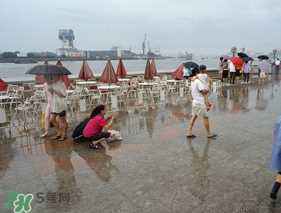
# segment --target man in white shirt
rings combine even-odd
[[[236,70],[234,65],[230,59],[228,62],[228,63],[230,75],[230,83],[233,84],[235,83],[235,76]]]
[[[195,76],[192,80],[191,85],[191,92],[193,100],[192,103],[192,118],[191,118],[187,132],[187,136],[188,138],[192,138],[196,137],[196,136],[192,134],[192,130],[196,120],[197,120],[198,116],[200,116],[203,118],[203,122],[206,129],[208,135],[206,136],[209,138],[215,138],[217,135],[211,133],[210,128],[207,107],[205,103],[204,94],[208,94],[208,90],[206,90],[206,86]]]

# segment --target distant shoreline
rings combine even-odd
[[[39,62],[50,61],[55,61],[59,60],[64,61],[81,61],[85,60],[90,61],[105,61],[110,59],[104,58],[97,59],[95,58],[86,58],[88,59],[82,58],[38,58],[22,57],[18,57],[16,58],[5,58],[0,59],[0,63],[5,63],[24,64],[34,64]],[[150,57],[144,57],[142,58],[121,58],[124,60],[146,60]],[[175,57],[157,57],[154,59],[158,60],[162,60],[174,58]],[[120,60],[117,58],[113,58],[109,60]]]

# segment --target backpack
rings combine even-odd
[[[72,137],[74,141],[76,141],[83,138],[83,131],[85,127],[90,119],[91,118],[87,118],[85,119],[76,126],[72,134]]]

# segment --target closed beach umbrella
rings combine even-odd
[[[62,62],[60,61],[62,60],[58,60],[56,64],[58,66],[63,66]]]
[[[125,78],[127,76],[127,72],[123,63],[122,59],[120,57],[119,62],[117,68],[117,73],[116,73],[119,78]]]
[[[0,79],[0,91],[6,91],[8,85],[4,80]]]
[[[263,60],[268,60],[269,58],[269,57],[265,55],[262,55],[258,56],[258,59]]]
[[[84,59],[82,65],[83,66],[81,66],[79,74],[79,79],[87,81],[92,78],[94,77],[93,74],[93,73],[87,62]]]
[[[179,66],[178,66],[176,70],[172,72],[172,78],[175,80],[183,80],[184,74],[184,70],[183,72],[184,68],[184,65],[182,64]]]
[[[236,56],[234,57],[233,58],[232,56],[231,61],[235,67],[237,69],[241,70],[243,66],[244,62],[240,57]]]
[[[155,59],[153,58],[150,64],[152,72],[154,76],[157,76],[157,70],[156,66]]]
[[[41,65],[39,65],[35,66],[27,71],[26,74],[37,75],[69,75],[72,73],[69,70],[64,67],[60,66],[45,64]]]
[[[153,74],[153,70],[151,68],[150,62],[148,58],[145,69],[144,78],[146,80],[153,80],[154,75]]]
[[[100,78],[100,82],[107,83],[117,83],[118,81],[117,75],[115,73],[114,69],[110,60],[109,59]]]
[[[67,88],[70,86],[71,82],[69,78],[68,79],[68,75],[63,75],[62,74],[61,79],[64,83]],[[62,60],[58,60],[56,64],[58,66],[64,67],[63,66],[63,65],[61,61]]]

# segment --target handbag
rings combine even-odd
[[[123,140],[122,139],[122,137],[120,132],[116,130],[108,130],[109,134],[110,132],[110,137],[108,138],[110,142],[117,141]]]

